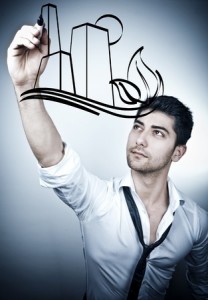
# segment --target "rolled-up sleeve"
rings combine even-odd
[[[192,291],[194,297],[198,300],[202,300],[208,299],[208,213],[201,209],[199,209],[197,219],[196,225],[198,229],[198,238],[194,245],[194,246],[190,254],[186,257],[188,267],[187,272],[187,279]]]
[[[55,188],[63,186],[69,183],[70,179],[70,177],[74,177],[74,174],[81,168],[80,159],[77,153],[71,148],[64,144],[65,146],[65,152],[64,156],[60,162],[54,166],[43,168],[38,164],[38,168],[40,181],[41,186],[51,188]]]
[[[65,154],[62,160],[56,165],[46,168],[42,168],[38,165],[39,174],[40,182],[41,186],[54,189],[54,191],[61,200],[73,209],[79,218],[83,219],[93,216],[93,212],[99,209],[99,207],[102,207],[102,200],[105,196],[107,192],[107,183],[95,176],[89,172],[82,166],[79,155],[70,147],[65,144]]]

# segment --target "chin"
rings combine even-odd
[[[127,163],[130,169],[134,170],[135,171],[145,171],[146,167],[139,162],[134,160],[127,159]]]

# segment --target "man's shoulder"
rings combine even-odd
[[[187,194],[182,191],[177,187],[175,185],[171,179],[169,179],[169,188],[171,188],[171,192],[174,198],[178,199],[180,203],[180,205],[179,207],[187,213],[196,215],[197,214],[202,214],[206,216],[207,218],[208,213],[205,209],[200,206],[198,202]]]
[[[206,217],[208,216],[208,212],[203,208],[202,208],[198,202],[184,193],[182,192],[180,192],[180,193],[182,197],[182,201],[181,201],[183,205],[182,204],[182,208],[186,211],[188,211],[195,214],[197,213],[198,214],[202,214],[206,216]]]
[[[179,214],[181,217],[183,223],[189,223],[189,227],[192,228],[192,234],[194,234],[199,237],[202,236],[207,236],[208,222],[208,212],[203,208],[195,201],[191,198],[183,193],[181,193],[183,200],[181,200],[181,204],[179,207]]]

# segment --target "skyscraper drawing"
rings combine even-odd
[[[135,117],[137,111],[141,104],[148,106],[149,104],[147,97],[153,97],[164,93],[164,86],[162,77],[158,71],[152,71],[143,61],[141,57],[142,47],[138,48],[131,58],[127,70],[127,78],[113,78],[111,55],[111,45],[117,43],[120,39],[122,35],[114,42],[110,43],[108,29],[97,25],[97,24],[86,23],[73,27],[71,31],[70,52],[62,51],[57,8],[54,4],[46,4],[41,7],[41,13],[48,31],[48,38],[51,42],[47,55],[43,57],[40,62],[39,71],[44,59],[49,59],[46,69],[43,76],[50,78],[47,82],[47,87],[37,88],[36,85],[39,74],[38,70],[34,88],[23,93],[22,101],[33,99],[43,99],[57,102],[78,108],[99,115],[101,111],[118,117],[129,118]],[[155,90],[151,90],[147,80],[138,67],[138,60],[142,63],[143,67],[151,74],[157,86]],[[133,64],[142,83],[141,87],[129,80],[129,71]],[[123,24],[116,16],[108,14],[100,17],[97,21],[103,18],[113,18],[118,21],[123,33]],[[121,105],[115,105],[115,93],[120,100]],[[131,92],[132,88],[134,91],[133,95]]]

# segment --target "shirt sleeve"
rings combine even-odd
[[[196,226],[198,229],[198,238],[195,242],[191,252],[186,258],[188,268],[187,269],[187,279],[192,291],[194,298],[198,300],[202,300],[208,299],[208,213],[202,209],[198,207],[196,222],[197,222]]]
[[[89,219],[96,215],[105,213],[108,208],[108,204],[103,200],[109,198],[107,197],[108,191],[108,183],[105,181],[100,179],[89,172],[82,166],[79,156],[73,149],[65,144],[65,154],[62,160],[56,165],[46,168],[42,168],[38,165],[41,186],[50,188],[54,189],[55,192],[62,201],[72,208],[80,219],[83,220]]]

